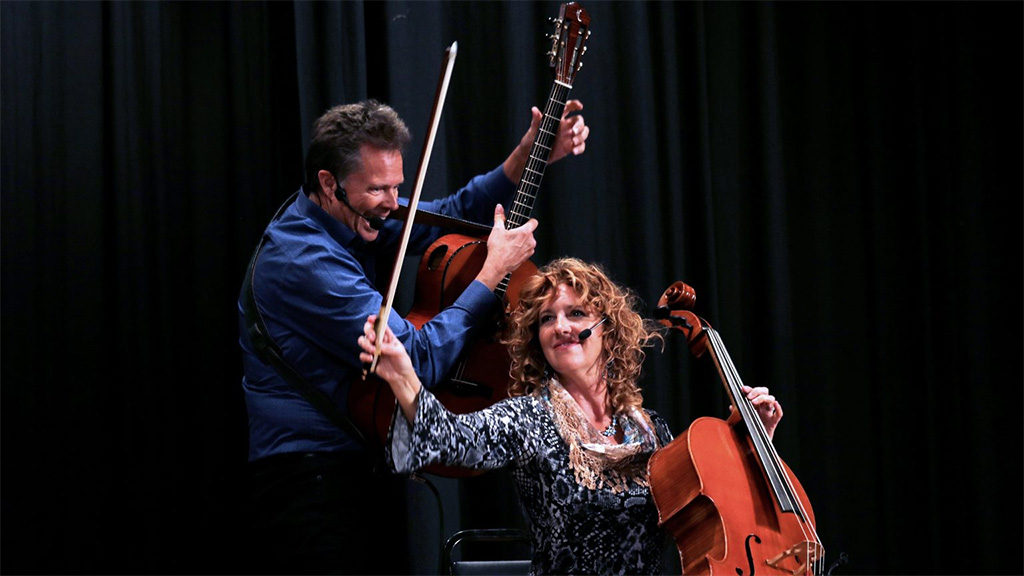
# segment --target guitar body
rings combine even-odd
[[[538,270],[532,261],[526,261],[508,277],[502,313],[480,329],[473,340],[468,343],[447,380],[432,390],[442,403],[454,413],[467,413],[485,408],[507,396],[509,357],[506,347],[499,342],[505,323],[505,317],[518,303],[518,295],[523,283]],[[442,310],[452,305],[478,274],[486,258],[486,244],[484,240],[460,235],[447,235],[438,240],[423,254],[417,276],[417,289],[413,309],[406,318],[419,328],[432,317],[433,311]]]

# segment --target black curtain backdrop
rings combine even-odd
[[[537,264],[564,254],[600,262],[652,307],[668,284],[681,279],[697,289],[697,312],[717,328],[746,384],[769,386],[786,408],[774,445],[801,481],[813,505],[828,562],[849,555],[836,574],[1022,574],[1022,530],[1022,297],[1022,2],[585,2],[594,31],[570,95],[582,99],[591,134],[586,153],[548,167],[534,213],[539,220]],[[527,128],[530,105],[544,105],[553,80],[545,57],[558,2],[24,2],[2,1],[2,555],[2,573],[247,573],[244,468],[247,446],[235,304],[246,261],[274,209],[301,184],[304,149],[313,119],[334,104],[375,96],[396,106],[415,133],[405,161],[411,191],[444,48],[457,40],[458,55],[423,197],[436,198],[502,161]],[[409,484],[411,542],[380,545],[411,550],[421,573],[436,573],[439,542],[459,528],[522,525],[507,475],[498,473],[467,479],[434,478]],[[647,400],[680,433],[698,416],[725,417],[729,404],[708,358],[692,358],[682,337],[670,335],[666,350],[651,352],[643,383]],[[399,310],[415,290],[414,262],[404,265]]]

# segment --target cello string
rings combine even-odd
[[[770,462],[761,462],[767,466],[770,463],[776,476],[782,483],[787,493],[787,497],[793,505],[799,509],[798,519],[805,540],[812,540],[817,549],[813,553],[808,549],[808,553],[816,561],[823,555],[816,553],[820,543],[815,527],[810,523],[808,514],[800,499],[796,497],[795,490],[788,475],[783,470],[779,456],[760,418],[756,416],[756,412],[751,401],[744,396],[740,387],[742,381],[717,331],[708,326],[706,330],[709,334],[713,352],[720,368],[728,372],[732,379],[727,378],[735,407],[743,411],[745,420],[748,425],[757,436],[763,448],[769,452]]]
[[[782,510],[786,509],[781,500],[781,496],[775,487],[781,481],[781,487],[785,492],[790,504],[800,507],[799,520],[806,517],[806,513],[798,499],[795,498],[794,490],[790,484],[787,476],[782,472],[778,457],[764,427],[753,406],[752,402],[741,393],[742,380],[719,334],[712,328],[702,321],[710,343],[713,358],[726,383],[735,408],[740,411],[751,435],[751,439],[754,444],[764,471],[776,495],[776,501]],[[805,542],[810,538],[804,522],[798,522],[802,537]],[[807,569],[807,561],[817,557],[808,551],[809,558],[805,558],[803,568]],[[776,480],[772,483],[773,474]]]
[[[724,378],[729,386],[734,407],[740,411],[750,433],[765,472],[773,482],[773,486],[779,483],[781,468],[776,459],[777,455],[773,454],[768,447],[771,443],[766,431],[751,402],[742,392],[743,383],[718,333],[712,327],[707,329],[716,359]],[[792,494],[776,495],[781,507],[786,508],[786,503],[782,502],[783,496],[791,503],[793,499]]]
[[[824,563],[824,549],[802,501],[795,496],[796,492],[791,478],[783,469],[774,446],[760,418],[752,418],[751,414],[757,415],[753,405],[741,392],[742,381],[719,335],[706,321],[687,311],[678,313],[681,323],[661,319],[664,325],[683,331],[695,355],[700,356],[703,351],[696,348],[701,336],[706,337],[704,351],[710,345],[711,355],[737,410],[743,416],[755,448],[759,441],[764,443],[765,451],[772,455],[770,464],[777,464],[778,477],[783,485],[776,489],[787,492],[795,506],[800,512],[797,516],[798,527],[803,541],[796,541],[782,553],[798,560],[803,555],[804,561],[791,573],[796,576],[802,571],[812,570],[818,575]],[[766,459],[761,457],[762,472],[769,474],[771,469],[765,465]],[[674,310],[686,310],[691,306],[677,306]],[[668,289],[662,299],[670,298]],[[670,317],[675,318],[678,314],[674,313]],[[705,333],[700,335],[702,328]]]
[[[791,500],[799,510],[798,520],[806,541],[812,542],[815,547],[815,551],[807,550],[814,560],[813,564],[819,564],[823,562],[823,546],[814,524],[810,522],[810,517],[801,499],[796,497],[796,490],[788,474],[783,470],[780,458],[774,444],[768,436],[760,418],[755,418],[757,432],[762,438],[767,449],[771,454],[772,465],[776,467],[779,477],[783,482]],[[716,331],[713,337],[720,345],[724,354],[733,370],[736,370],[721,340],[720,336]],[[747,400],[747,404],[752,412],[756,412],[751,402]],[[738,373],[736,377],[740,382]],[[815,573],[821,573],[817,569]]]
[[[771,464],[776,474],[781,478],[786,480],[778,455],[763,423],[757,415],[757,411],[750,400],[742,393],[741,387],[743,383],[719,334],[713,330],[712,341],[719,350],[723,361],[727,366],[735,384],[733,395],[738,397],[739,402],[734,397],[734,404],[742,404],[742,408],[746,416],[750,416],[746,421],[751,428],[751,432],[758,436],[757,440],[768,455],[770,462],[765,464]],[[793,500],[791,487],[787,483],[788,496]]]
[[[783,470],[780,458],[759,417],[751,419],[756,423],[754,428],[763,442],[765,448],[770,454],[771,463],[776,470],[777,476],[784,485],[790,500],[799,510],[798,518],[800,521],[801,529],[806,539],[813,539],[816,544],[820,544],[815,528],[809,521],[809,516],[800,499],[796,497],[796,491],[788,475]],[[734,365],[729,357],[728,353],[721,341],[720,335],[715,332],[712,339],[721,347],[723,354],[728,362],[731,369],[735,371]],[[744,396],[744,404],[750,412],[756,414],[753,404]],[[741,382],[737,373],[736,380]]]

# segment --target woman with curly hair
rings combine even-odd
[[[510,467],[520,502],[532,533],[532,573],[587,574],[660,574],[667,535],[657,525],[658,514],[651,497],[646,465],[651,454],[674,438],[663,418],[643,406],[640,378],[646,349],[662,338],[659,326],[636,312],[637,298],[631,291],[614,283],[600,266],[572,258],[560,258],[543,267],[524,284],[504,338],[512,357],[509,397],[481,411],[458,415],[447,410],[419,381],[403,346],[387,330],[383,336],[376,374],[390,383],[404,418],[394,418],[387,456],[396,472],[410,472],[434,464],[483,470]],[[745,388],[771,435],[783,412],[766,388]],[[364,363],[373,360],[375,334],[371,315],[359,340]]]

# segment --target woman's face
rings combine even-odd
[[[559,284],[556,289],[553,298],[542,307],[538,317],[539,327],[538,334],[542,352],[554,371],[561,375],[572,374],[581,374],[594,367],[601,369],[604,364],[601,358],[604,326],[594,326],[600,322],[600,318],[584,307],[573,289],[565,284]],[[580,343],[579,333],[588,329],[592,330],[591,335]]]

